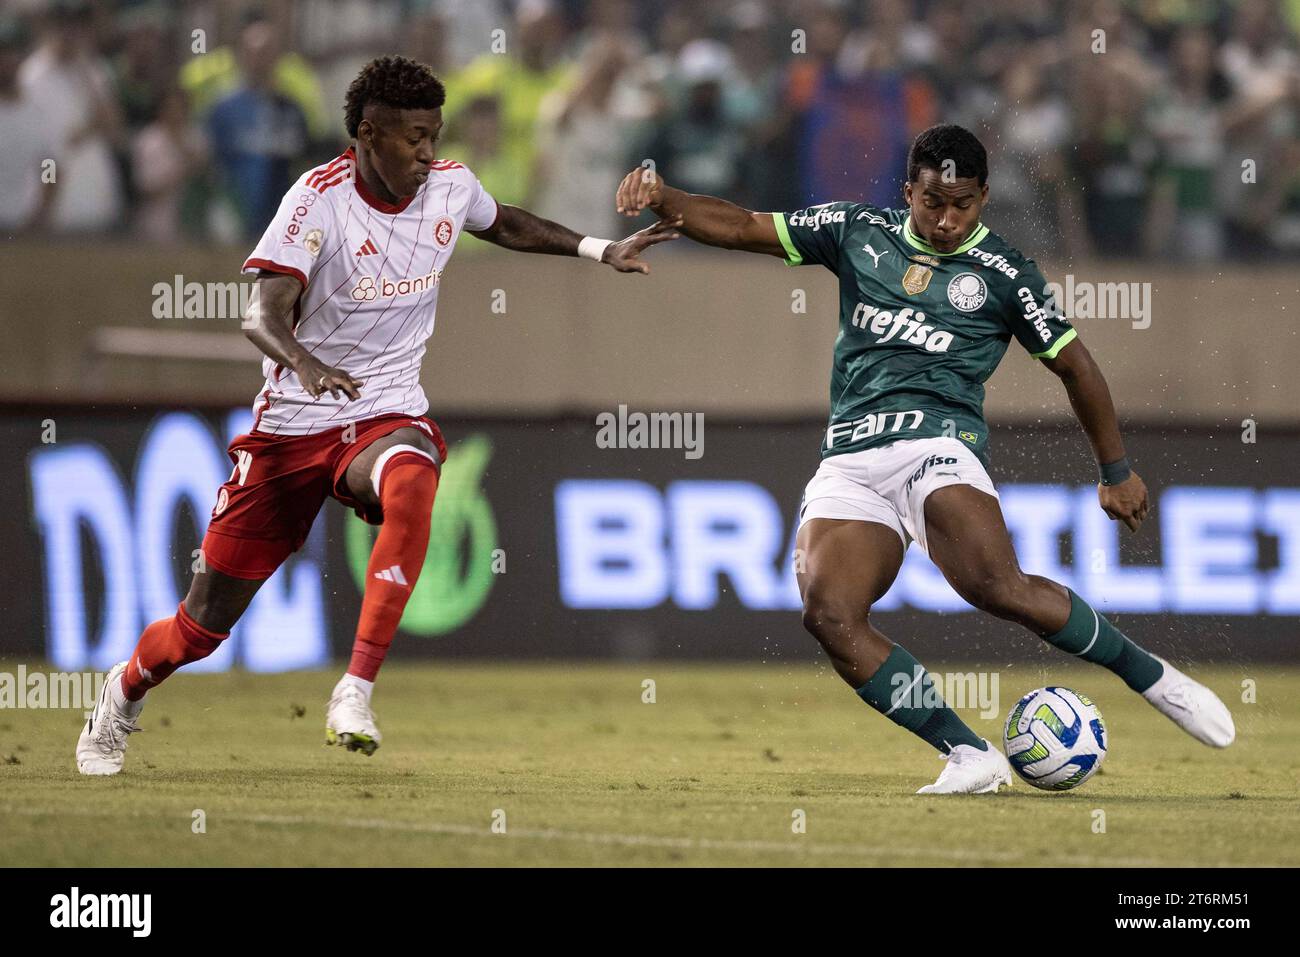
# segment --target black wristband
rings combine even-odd
[[[1114,462],[1099,465],[1100,484],[1104,486],[1111,486],[1120,484],[1128,479],[1131,474],[1131,467],[1128,458],[1124,457]]]

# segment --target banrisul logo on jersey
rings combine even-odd
[[[505,554],[497,545],[497,527],[491,506],[480,485],[491,454],[491,442],[486,435],[475,434],[450,449],[440,477],[425,562],[399,624],[406,632],[433,637],[451,632],[472,618],[486,601],[496,575],[505,571]],[[346,518],[345,541],[349,569],[360,593],[365,591],[369,558],[378,529],[351,514]]]
[[[439,283],[442,270],[435,268],[425,275],[412,278],[390,279],[382,275],[378,279],[368,276],[362,276],[350,291],[351,298],[358,302],[368,302],[383,298],[396,298],[424,292],[431,289]]]

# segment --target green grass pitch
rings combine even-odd
[[[1237,721],[1238,741],[1224,752],[1197,744],[1104,670],[1067,662],[1061,666],[1017,665],[999,670],[999,716],[982,720],[972,708],[961,712],[977,731],[999,742],[1002,719],[1020,694],[1047,683],[1067,685],[1093,696],[1107,720],[1111,749],[1102,773],[1071,794],[1041,793],[1021,782],[999,795],[927,797],[912,793],[942,769],[934,751],[863,706],[827,668],[777,665],[389,665],[382,672],[374,701],[385,743],[372,759],[323,746],[323,708],[336,673],[178,675],[151,695],[120,776],[88,779],[77,774],[72,754],[81,722],[80,711],[0,710],[0,865],[134,866],[641,865],[965,866],[1300,865],[1300,670],[1252,665],[1188,669],[1224,697]],[[1244,679],[1256,681],[1258,703],[1242,703]],[[642,702],[644,680],[653,678],[656,703]],[[793,832],[801,810],[806,832]]]

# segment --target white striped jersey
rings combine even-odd
[[[411,197],[394,206],[375,197],[357,174],[355,153],[351,147],[335,160],[304,173],[285,196],[277,213],[242,270],[245,274],[264,270],[296,276],[304,288],[294,308],[294,334],[303,347],[328,366],[339,368],[363,382],[360,400],[333,399],[328,392],[313,400],[292,371],[267,358],[262,362],[267,381],[254,404],[255,430],[273,434],[310,434],[383,414],[422,415],[429,407],[418,377],[427,339],[433,334],[439,283],[462,229],[481,231],[493,225],[500,207],[467,167],[444,159],[431,164],[428,178]]]

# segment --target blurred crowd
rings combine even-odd
[[[615,186],[626,170],[649,159],[673,185],[774,211],[842,198],[898,206],[907,147],[914,134],[937,121],[959,122],[980,134],[990,152],[991,203],[984,221],[1036,256],[1262,260],[1300,254],[1300,0],[659,0],[180,0],[6,0],[0,20],[0,223],[3,233],[109,233],[155,243],[246,241],[259,235],[297,174],[343,149],[343,91],[373,55],[398,52],[432,64],[449,89],[442,155],[465,161],[494,195],[596,236],[627,232],[611,207]]]

